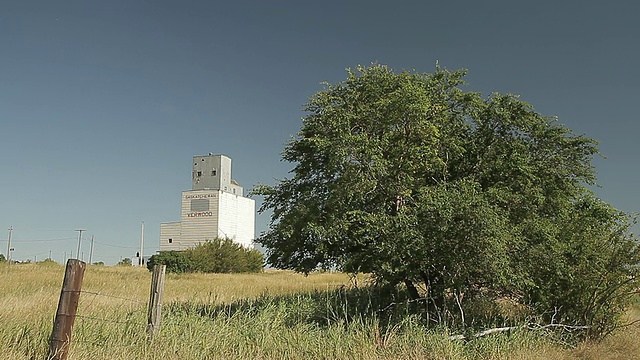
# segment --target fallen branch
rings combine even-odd
[[[565,330],[585,330],[589,328],[590,328],[590,326],[582,325],[576,326],[561,324],[547,324],[549,325],[539,326],[526,326],[526,328],[532,330],[536,330],[548,328],[553,327],[560,327],[564,329]]]
[[[577,326],[561,324],[550,324],[538,326],[527,325],[507,327],[503,327],[490,329],[479,332],[468,337],[468,336],[462,334],[450,336],[449,340],[463,340],[471,338],[477,338],[496,333],[506,332],[520,328],[531,330],[539,330],[543,329],[556,327],[562,328],[565,330],[584,330],[590,328],[590,326]]]
[[[505,327],[489,329],[472,335],[473,338],[477,338],[491,334],[510,331],[522,327],[520,326],[515,326],[511,327]],[[450,337],[450,340],[461,340],[468,339],[468,337],[464,335],[455,335]]]

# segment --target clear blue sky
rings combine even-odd
[[[191,188],[191,156],[212,153],[228,154],[234,160],[234,178],[247,189],[260,182],[273,185],[275,178],[285,178],[291,166],[279,160],[285,141],[300,128],[303,106],[311,95],[322,89],[321,81],[337,82],[346,78],[345,69],[377,62],[393,68],[432,72],[436,61],[448,69],[468,68],[467,89],[487,94],[493,91],[519,94],[542,114],[555,116],[574,131],[598,139],[604,158],[595,159],[600,182],[595,194],[624,211],[640,211],[640,150],[638,110],[640,99],[640,3],[633,1],[592,2],[584,1],[321,1],[2,1],[0,5],[0,227],[0,253],[6,253],[6,229],[13,225],[13,258],[23,260],[50,256],[60,262],[65,252],[76,251],[78,233],[73,229],[84,228],[82,250],[87,258],[89,237],[95,235],[94,260],[112,264],[137,252],[141,221],[145,221],[146,255],[158,250],[159,223],[179,220],[180,192]],[[257,217],[257,233],[266,229],[268,216]]]

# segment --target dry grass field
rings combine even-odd
[[[640,355],[640,323],[624,328],[599,343],[584,343],[572,348],[565,347],[536,333],[521,331],[488,336],[470,341],[451,341],[445,331],[426,330],[413,318],[402,319],[387,327],[376,317],[346,317],[337,307],[323,306],[323,302],[335,304],[336,289],[349,289],[354,285],[346,275],[337,273],[319,273],[306,276],[284,271],[268,271],[258,274],[239,274],[235,275],[207,274],[166,275],[162,328],[152,343],[146,339],[146,312],[151,276],[145,268],[89,266],[86,270],[69,359],[316,359],[633,359]],[[0,359],[45,359],[64,272],[63,265],[28,264],[12,265],[0,264]],[[640,301],[628,314],[628,320],[640,319]]]

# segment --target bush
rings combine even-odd
[[[586,196],[573,204],[569,211],[557,217],[560,228],[556,235],[528,249],[529,258],[533,260],[527,269],[535,285],[526,290],[525,301],[529,303],[539,312],[545,312],[546,323],[554,320],[576,325],[588,325],[587,336],[595,338],[600,338],[609,333],[620,325],[620,317],[637,297],[640,280],[640,245],[630,231],[636,219],[591,196]]]
[[[117,263],[117,266],[132,266],[132,262],[131,258],[124,258]]]
[[[263,269],[263,258],[261,253],[256,250],[247,249],[229,239],[219,239],[219,238],[197,245],[195,248],[183,251],[177,251],[161,252],[160,254],[154,255],[147,261],[147,268],[151,271],[156,264],[162,264],[167,266],[166,272],[177,273],[199,272],[208,273],[226,273],[259,272]]]
[[[41,261],[38,261],[37,264],[50,265],[57,265],[58,263],[52,259],[51,258],[47,258]]]
[[[172,273],[181,273],[194,272],[195,270],[188,251],[165,251],[155,255],[151,256],[147,262],[147,268],[151,271],[155,265],[166,265],[166,271]]]

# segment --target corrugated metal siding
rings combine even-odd
[[[248,248],[252,248],[255,235],[255,200],[227,193],[221,193],[220,200],[219,222],[220,226],[219,231],[221,237],[228,237]]]
[[[239,205],[238,214],[239,218],[238,222],[239,226],[238,231],[238,241],[242,242],[246,246],[253,249],[253,243],[255,239],[255,216],[256,212],[255,207],[255,200],[247,198],[241,197],[239,199]]]
[[[235,216],[237,207],[237,196],[226,193],[222,193],[220,198],[219,217],[219,226],[218,233],[221,238],[229,238],[236,241],[237,229],[237,217]]]
[[[160,223],[160,251],[178,251],[183,250],[180,244],[181,242],[180,238],[181,226],[181,222],[172,222],[168,223]],[[169,239],[173,240],[169,243]]]
[[[182,192],[182,205],[181,218],[182,226],[181,241],[184,247],[193,247],[208,240],[211,240],[217,236],[218,222],[218,204],[221,192],[218,190],[194,190]],[[195,200],[209,199],[209,211],[191,211],[191,201]]]
[[[180,222],[165,223],[161,224],[160,251],[184,250],[218,237],[223,238],[227,237],[248,248],[253,248],[253,241],[255,237],[255,200],[219,190],[189,190],[182,193]],[[173,239],[172,244],[167,243],[169,238]],[[204,205],[208,200],[208,210]]]

